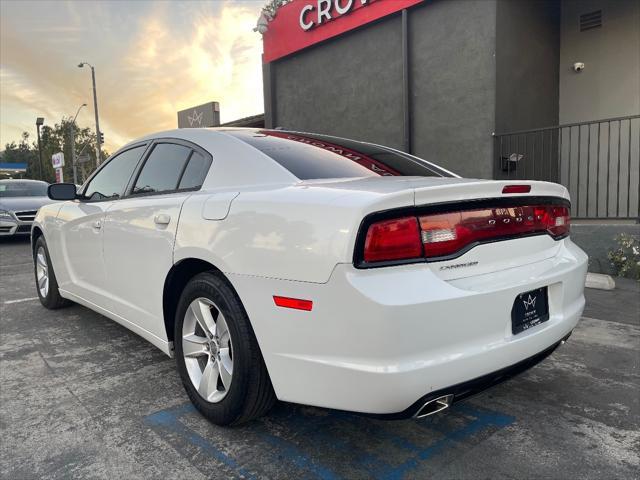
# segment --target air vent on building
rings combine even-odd
[[[580,15],[580,32],[592,29],[602,27],[602,10],[596,11]]]

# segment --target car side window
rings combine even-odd
[[[192,151],[191,149],[182,145],[165,143],[158,143],[153,149],[142,168],[133,188],[132,194],[159,193],[157,192],[174,191],[177,189],[180,178],[184,170],[185,165]]]
[[[211,164],[211,159],[199,153],[194,151],[183,174],[178,187],[180,190],[187,189],[193,189],[201,187]]]
[[[84,197],[90,200],[101,200],[117,198],[123,193],[130,178],[140,158],[147,145],[142,145],[127,150],[111,158],[89,183],[84,192]]]

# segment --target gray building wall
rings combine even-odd
[[[640,0],[562,0],[561,5],[560,80],[560,123],[568,123],[595,120],[640,113]],[[602,27],[581,32],[579,28],[579,16],[588,13],[602,9]],[[580,74],[573,71],[573,62],[585,62],[585,68]]]
[[[590,120],[640,112],[640,2],[631,0],[432,0],[408,9],[408,27],[411,152],[435,162],[466,177],[490,178],[500,174],[492,133],[528,129],[573,121]],[[349,137],[403,148],[404,92],[403,84],[402,19],[398,13],[264,66],[265,110],[266,125]],[[528,161],[519,177],[568,182],[557,168],[559,135],[546,133],[530,139],[526,146],[508,145],[506,153],[523,154]],[[603,8],[603,28],[579,33],[579,14]],[[584,61],[588,67],[578,75],[571,69],[574,61]]]
[[[497,6],[496,59],[496,132],[502,132],[536,128],[557,125],[559,114],[559,89],[558,85],[560,36],[559,32],[560,14],[560,3],[556,0],[523,1],[499,0]]]
[[[492,174],[492,134],[495,117],[495,0],[437,0],[409,9],[409,32],[412,152],[442,165],[464,176],[490,178]],[[400,14],[395,14],[351,32],[274,62],[265,69],[265,102],[267,125],[338,135],[384,144],[398,148],[403,147],[403,104],[402,23]]]
[[[560,5],[558,0],[536,0],[526,1],[498,0],[496,16],[497,20],[496,45],[496,111],[495,130],[497,134],[557,125],[559,116],[559,43]],[[496,137],[496,162],[501,155],[504,159],[513,153],[525,155],[523,160],[517,164],[517,171],[512,171],[513,165],[504,171],[504,163],[500,162],[494,174],[496,178],[522,178],[553,181],[559,181],[557,162],[558,136],[552,132],[542,132],[521,136]]]
[[[400,15],[394,15],[360,29],[348,33],[275,62],[271,65],[272,73],[275,110],[273,125],[291,129],[336,135],[383,144],[398,148],[402,147],[403,106],[401,20]]]
[[[409,10],[409,33],[412,104],[412,132],[414,153],[464,176],[474,178],[492,178],[493,131],[495,119],[495,48],[496,2],[492,0],[477,1],[471,0],[440,0]]]

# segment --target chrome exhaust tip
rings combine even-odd
[[[448,395],[444,395],[435,399],[431,400],[427,402],[418,410],[414,416],[417,419],[426,417],[440,412],[450,407],[453,400],[454,395],[450,394]]]

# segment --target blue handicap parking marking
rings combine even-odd
[[[288,460],[301,470],[305,471],[311,474],[315,477],[322,480],[336,480],[342,478],[329,469],[302,452],[301,450],[292,443],[282,438],[275,435],[265,435],[260,437],[268,444],[276,448],[279,457],[283,457]]]
[[[242,427],[242,435],[256,452],[254,457],[261,460],[270,459],[270,468],[282,472],[279,476],[298,477],[291,472],[298,471],[306,478],[316,478],[322,480],[334,480],[354,475],[383,480],[401,479],[413,471],[418,471],[439,455],[474,438],[506,427],[515,421],[514,417],[463,402],[453,406],[449,412],[435,419],[409,420],[399,422],[375,420],[354,414],[287,405],[275,409],[269,416]],[[169,441],[185,442],[191,445],[238,477],[252,479],[267,476],[258,460],[236,458],[224,445],[229,446],[223,430],[211,425],[216,436],[198,433],[186,424],[187,417],[199,415],[190,403],[151,414],[144,419],[146,423]]]
[[[145,418],[145,422],[153,427],[158,427],[166,429],[177,434],[185,439],[190,443],[196,446],[218,461],[226,466],[231,470],[243,477],[251,480],[256,479],[254,475],[247,471],[242,467],[232,458],[214,444],[180,422],[180,418],[187,414],[196,412],[195,407],[190,403],[178,407],[160,411],[150,415]]]
[[[421,463],[425,462],[450,448],[489,428],[504,428],[515,421],[514,417],[504,414],[484,409],[480,410],[468,404],[459,404],[452,408],[470,418],[468,422],[456,429],[448,430],[441,428],[439,424],[435,424],[435,429],[442,433],[443,437],[425,448],[419,450],[414,457],[399,465],[392,467],[385,471],[379,472],[373,477],[386,480],[402,479],[409,472],[417,468]],[[434,428],[433,424],[428,427]]]

